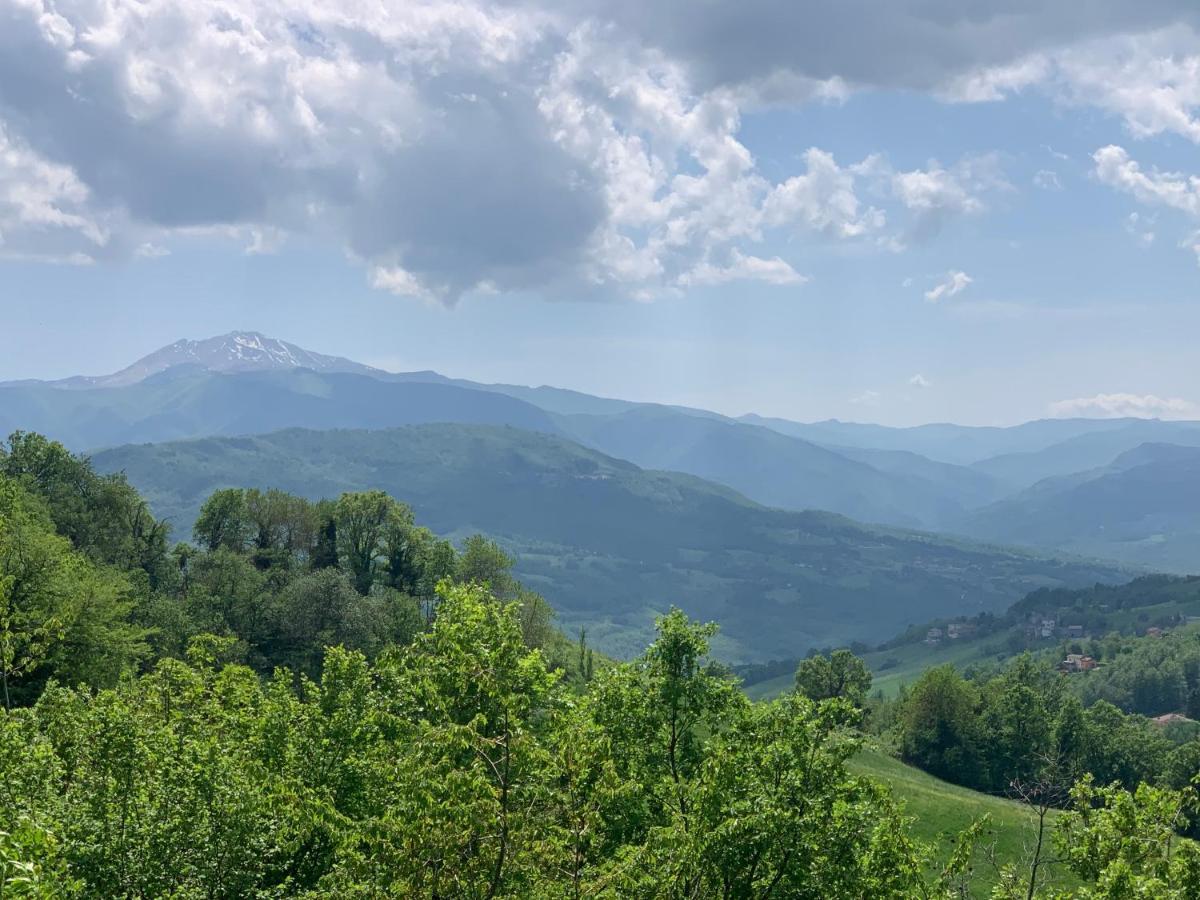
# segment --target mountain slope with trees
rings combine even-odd
[[[864,521],[911,527],[933,528],[958,518],[989,495],[974,488],[988,477],[962,469],[962,478],[946,477],[948,465],[929,464],[932,471],[919,472],[905,461],[885,456],[879,469],[871,459],[861,459],[759,426],[698,416],[661,407],[645,407],[614,415],[578,415],[557,417],[561,429],[584,444],[643,467],[684,472],[727,485],[759,503],[789,509],[824,509]]]
[[[1147,444],[1127,451],[1102,468],[1045,480],[1012,497],[965,516],[956,530],[982,539],[1021,544],[1107,558],[1166,571],[1185,573],[1200,571],[1200,448],[1167,444]]]
[[[332,497],[344,491],[378,488],[406,501],[436,533],[453,537],[479,531],[496,538],[516,557],[519,577],[553,603],[569,633],[584,625],[596,646],[627,657],[649,633],[654,616],[676,602],[692,615],[723,623],[718,654],[731,661],[793,656],[809,647],[854,640],[878,641],[912,623],[940,615],[999,610],[1035,587],[1121,580],[1120,571],[1101,564],[1059,560],[911,532],[868,527],[828,513],[800,513],[764,508],[725,488],[688,476],[645,470],[554,436],[504,428],[430,424],[377,432],[292,430],[258,437],[208,439],[151,446],[129,446],[98,454],[94,462],[102,471],[122,471],[145,493],[155,511],[186,532],[207,495],[221,487],[279,488],[311,498]]]

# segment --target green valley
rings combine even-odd
[[[233,486],[275,487],[315,499],[375,487],[403,499],[438,533],[452,537],[480,531],[496,538],[515,556],[521,578],[548,598],[570,633],[585,625],[596,646],[621,657],[631,655],[648,637],[654,616],[676,603],[695,616],[723,623],[717,654],[730,662],[796,655],[797,650],[854,640],[879,641],[913,623],[935,617],[1002,610],[1023,594],[1040,586],[1070,586],[1122,579],[1116,567],[1079,560],[1063,560],[915,532],[866,526],[829,513],[784,511],[762,507],[728,489],[689,476],[645,470],[554,436],[516,429],[431,424],[381,431],[285,431],[269,435],[123,447],[95,455],[101,471],[123,471],[181,536],[187,534],[202,500],[214,489]]]

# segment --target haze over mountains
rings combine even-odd
[[[178,523],[183,538],[202,492],[250,476],[308,495],[379,485],[393,489],[445,533],[494,532],[520,553],[521,572],[561,606],[568,622],[605,623],[610,638],[627,631],[640,646],[654,605],[683,590],[701,613],[746,616],[745,628],[726,631],[739,659],[775,646],[880,635],[967,603],[975,611],[1012,598],[995,590],[996,573],[1018,586],[1118,577],[1115,566],[1071,564],[1051,572],[1042,558],[974,548],[984,562],[965,562],[941,540],[933,557],[900,551],[868,564],[880,546],[879,529],[825,516],[819,529],[791,524],[770,509],[841,514],[862,523],[930,531],[1177,572],[1194,572],[1200,545],[1200,504],[1194,503],[1200,449],[1200,423],[1130,419],[1052,419],[999,429],[937,424],[904,429],[834,421],[806,423],[749,415],[736,419],[703,410],[598,397],[559,388],[476,383],[431,372],[391,373],[246,331],[204,340],[176,342],[111,375],[0,384],[0,431],[35,430],[88,453],[122,445],[267,434],[285,429],[388,429],[444,423],[502,428],[486,439],[468,429],[431,431],[422,438],[344,438],[354,455],[333,466],[335,437],[277,435],[249,444],[227,441],[116,450],[96,455],[105,468],[124,468]],[[654,527],[643,552],[599,531],[565,532],[580,514],[604,521],[634,495],[650,505],[636,515]],[[788,555],[787,540],[771,538],[753,559],[735,553],[742,535],[789,532],[845,549],[802,562]],[[569,500],[541,490],[575,465],[605,474],[596,493]],[[482,441],[492,452],[456,469],[472,497],[455,495],[437,473],[440,458],[454,459]],[[672,507],[676,501],[721,510],[703,542]],[[523,479],[492,491],[484,475],[519,459]],[[609,559],[610,569],[589,564],[568,573],[560,559]],[[804,565],[821,587],[793,593]],[[662,490],[668,475],[645,470],[665,470],[696,477]],[[515,527],[506,506],[539,511]],[[821,619],[827,603],[846,615]],[[328,461],[314,470],[308,451]],[[689,546],[700,558],[677,558]]]

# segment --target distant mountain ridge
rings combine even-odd
[[[0,387],[40,384],[65,389],[125,388],[175,368],[216,373],[236,373],[309,369],[316,372],[332,372],[351,373],[380,377],[389,374],[382,370],[341,357],[331,356],[310,351],[288,342],[252,331],[235,331],[201,340],[182,339],[147,355],[115,373],[99,376],[76,376],[49,382],[20,381],[0,383]]]
[[[1134,419],[1049,419],[1008,427],[973,427],[942,423],[903,428],[831,420],[807,423],[750,415],[734,418],[701,409],[596,396],[563,388],[480,383],[427,371],[393,373],[250,331],[238,331],[208,339],[177,341],[110,375],[0,384],[0,436],[18,429],[39,431],[83,452],[129,443],[266,433],[285,428],[383,428],[435,422],[498,425],[567,436],[585,446],[644,468],[678,471],[725,485],[762,504],[790,510],[821,509],[871,523],[970,535],[1098,556],[1110,550],[1125,561],[1188,570],[1200,567],[1172,550],[1177,515],[1127,496],[1144,514],[1124,532],[1131,537],[1123,544],[1070,545],[1041,522],[1014,529],[1005,524],[1042,492],[1048,479],[1080,477],[1083,481],[1144,443],[1200,445],[1200,423]],[[1158,455],[1140,477],[1179,466]],[[1166,494],[1152,490],[1153,503],[1168,503]],[[1142,525],[1150,544],[1136,540]],[[1055,492],[1066,482],[1048,483]]]
[[[1200,447],[1147,442],[1121,454],[1106,466],[1044,479],[1025,490],[967,515],[954,529],[975,538],[1103,557],[1180,574],[1200,573]]]
[[[540,408],[506,395],[470,390],[449,383],[383,380],[359,374],[297,369],[218,373],[173,368],[126,387],[66,390],[47,384],[0,388],[0,436],[18,429],[41,432],[77,450],[93,450],[121,444],[267,432],[289,427],[331,428],[383,428],[431,422],[508,425],[533,431],[558,432],[552,416]]]

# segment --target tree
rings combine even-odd
[[[69,540],[74,548],[96,563],[116,566],[130,573],[136,569],[144,573],[151,587],[155,586],[166,563],[168,526],[153,517],[144,501],[121,474],[97,475],[87,457],[72,455],[63,445],[36,434],[17,431],[10,436],[6,447],[0,444],[0,474],[18,483],[31,495],[40,498],[56,532]]]
[[[221,548],[242,553],[251,537],[252,529],[246,499],[246,492],[240,489],[225,489],[214,492],[202,505],[192,532],[196,542],[211,552]]]
[[[1164,900],[1190,900],[1200,895],[1200,851],[1194,842],[1178,840],[1177,833],[1198,803],[1193,787],[1178,791],[1141,784],[1133,793],[1117,787],[1096,787],[1090,776],[1079,782],[1071,793],[1074,808],[1060,817],[1055,838],[1060,852],[1075,873],[1095,886],[1080,890],[1075,896],[1114,899],[1152,897]]]
[[[337,525],[335,512],[332,504],[324,501],[314,509],[314,518],[316,522],[316,535],[309,561],[314,570],[339,566],[337,543]]]
[[[456,577],[461,583],[486,585],[498,597],[510,599],[517,587],[511,573],[514,561],[497,543],[481,535],[472,535],[464,541],[459,557],[456,573]]]
[[[411,723],[404,728],[405,762],[393,774],[377,819],[363,823],[361,843],[369,852],[350,852],[329,884],[337,896],[348,895],[350,884],[361,896],[529,896],[533,891],[542,861],[538,816],[551,785],[549,759],[543,748],[562,696],[555,676],[547,670],[539,653],[524,647],[513,605],[497,603],[481,586],[473,585],[444,588],[433,628],[396,660],[383,662],[400,721]]]
[[[764,898],[769,897],[909,897],[920,895],[919,868],[894,865],[897,859],[912,859],[916,854],[897,811],[878,784],[849,775],[843,765],[861,746],[848,729],[858,714],[843,698],[817,703],[795,694],[743,709],[715,741],[695,788],[696,852],[701,889],[691,896]]]
[[[94,563],[56,534],[44,505],[6,477],[0,476],[0,675],[6,708],[13,702],[13,685],[44,669],[73,682],[81,680],[94,685],[111,684],[146,654],[145,631],[130,621],[135,602],[129,582],[121,573]]]
[[[351,574],[355,588],[361,594],[367,594],[378,577],[381,568],[386,571],[389,540],[395,543],[405,527],[413,521],[411,511],[381,490],[342,494],[335,507],[334,518],[336,525],[337,550],[339,561]]]
[[[872,683],[872,675],[862,660],[846,649],[837,649],[827,656],[817,655],[801,661],[796,673],[795,683],[796,691],[816,701],[839,698],[848,700],[853,706],[861,708]]]
[[[905,759],[933,774],[959,784],[979,785],[979,741],[975,715],[978,698],[974,690],[949,664],[927,670],[914,685],[904,703],[899,719],[901,751]]]

